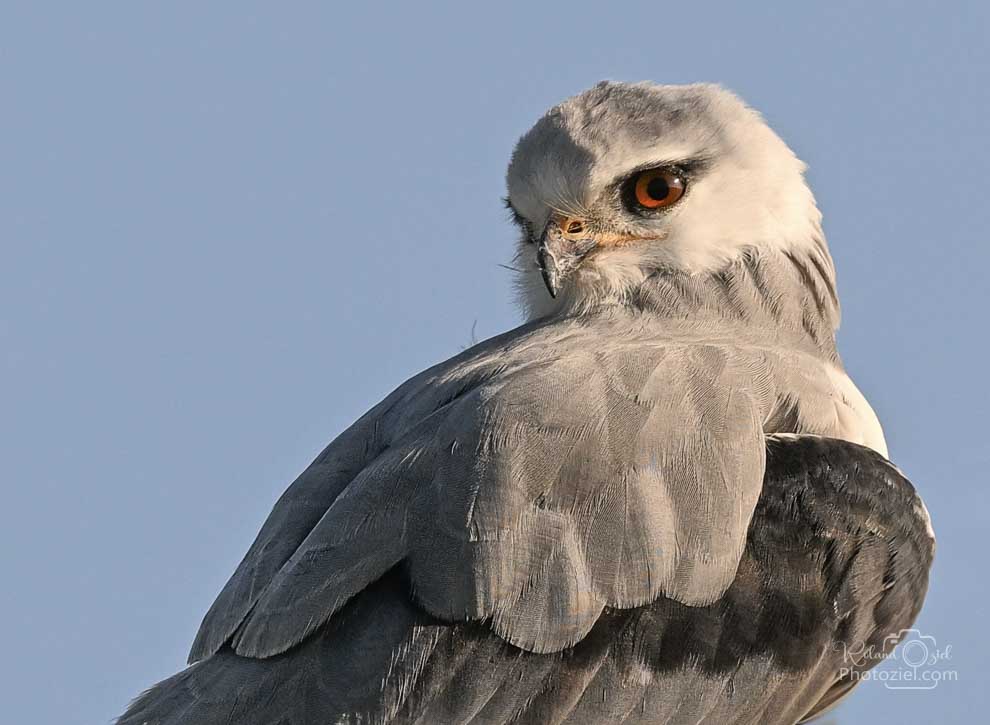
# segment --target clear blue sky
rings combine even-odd
[[[501,205],[504,167],[515,139],[551,104],[602,79],[722,82],[753,103],[808,164],[838,268],[845,317],[839,342],[848,366],[887,426],[892,457],[917,484],[929,505],[939,537],[936,570],[920,629],[951,648],[958,679],[928,692],[890,692],[870,682],[839,711],[837,722],[957,722],[987,706],[988,513],[987,360],[990,17],[985,3],[852,2],[810,3],[627,3],[605,2],[396,4],[291,3],[4,3],[0,15],[0,455],[3,654],[0,659],[4,723],[107,723],[138,691],[180,667],[200,618],[244,552],[276,497],[326,442],[406,377],[468,345],[517,324],[507,270],[512,234]]]

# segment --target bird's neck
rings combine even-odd
[[[829,361],[838,360],[834,335],[839,325],[840,311],[835,285],[834,266],[825,246],[822,242],[805,249],[759,253],[749,252],[717,272],[686,273],[658,270],[648,276],[629,299],[630,306],[638,312],[660,317],[673,323],[699,324],[745,331],[745,337],[756,336],[813,350]]]

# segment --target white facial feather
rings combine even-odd
[[[525,219],[531,233],[538,236],[553,212],[597,220],[614,230],[642,238],[635,243],[599,249],[583,263],[556,301],[547,294],[535,265],[535,247],[528,238],[520,240],[518,264],[524,270],[518,283],[521,301],[531,317],[622,299],[656,269],[675,269],[693,274],[720,269],[746,251],[809,251],[831,266],[820,229],[820,214],[803,176],[805,166],[756,113],[730,92],[711,84],[672,86],[603,82],[551,109],[518,143],[507,173],[508,199],[514,210]],[[647,166],[698,161],[702,170],[690,181],[684,197],[663,214],[646,220],[615,204],[614,185]]]

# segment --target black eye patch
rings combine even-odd
[[[536,241],[533,238],[531,223],[517,211],[512,205],[507,197],[502,200],[505,207],[509,212],[512,222],[523,231],[526,236],[526,240],[532,243]]]

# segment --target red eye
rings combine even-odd
[[[635,179],[634,188],[634,195],[636,204],[645,209],[654,210],[672,205],[681,198],[685,190],[685,180],[675,172],[669,169],[655,169],[641,172]]]

